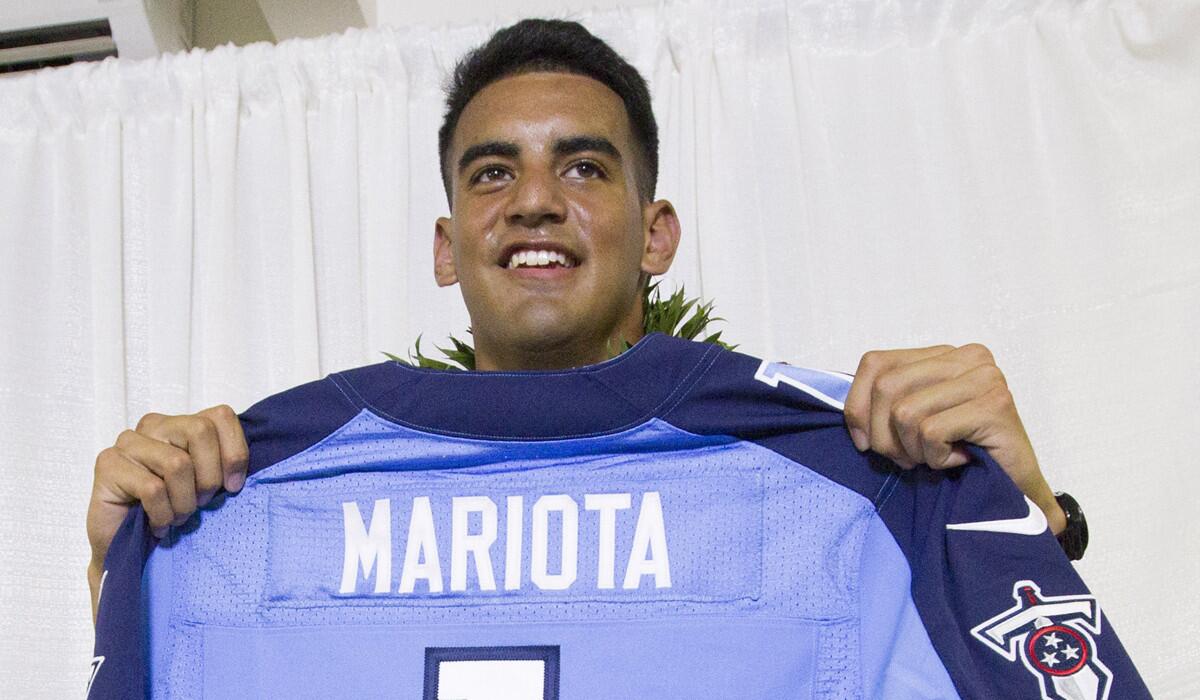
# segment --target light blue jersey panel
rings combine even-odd
[[[583,698],[874,698],[886,685],[889,698],[957,697],[908,596],[906,562],[867,499],[770,450],[731,438],[691,435],[657,419],[613,436],[530,442],[472,440],[420,433],[364,412],[310,449],[253,475],[240,494],[202,512],[198,520],[153,553],[145,573],[151,614],[151,685],[160,697],[420,698],[480,700]]]

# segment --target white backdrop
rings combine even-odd
[[[1092,548],[1080,567],[1158,698],[1200,698],[1200,534],[1194,442],[1200,423],[1200,3],[1161,0],[1097,2],[691,2],[578,15],[650,78],[663,138],[660,193],[677,203],[686,237],[671,280],[715,300],[729,337],[745,350],[808,365],[852,370],[865,349],[945,342],[989,344],[1006,371],[1051,483],[1078,496],[1092,522]],[[435,147],[444,74],[458,56],[497,27],[482,25],[450,29],[415,27],[166,57],[152,62],[82,65],[0,81],[0,666],[4,697],[71,697],[84,687],[91,643],[83,524],[95,453],[147,410],[182,411],[226,401],[240,410],[267,393],[409,348],[419,331],[433,341],[468,325],[458,292],[433,286],[430,250],[434,218],[445,211]]]

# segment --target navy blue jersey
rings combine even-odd
[[[841,412],[849,377],[767,362],[707,345],[652,334],[618,357],[598,365],[558,372],[441,372],[385,363],[344,372],[268,398],[242,415],[252,462],[243,491],[214,501],[159,543],[150,536],[143,511],[133,509],[109,550],[100,604],[90,697],[535,699],[644,698],[1141,698],[1149,695],[1107,620],[1047,529],[1045,519],[986,455],[976,450],[975,464],[947,472],[905,471],[852,447]]]

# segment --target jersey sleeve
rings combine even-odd
[[[153,537],[146,514],[140,505],[134,505],[116,533],[106,556],[96,623],[94,650],[87,690],[89,700],[124,700],[147,697],[152,663],[147,642],[149,605],[145,575],[148,562],[160,543]],[[315,444],[360,410],[331,378],[300,386],[264,399],[239,416],[250,450],[249,473],[253,474]],[[218,507],[223,498],[217,498],[205,508]]]
[[[972,448],[975,463],[947,472],[920,471],[897,473],[877,499],[877,511],[910,565],[912,596],[931,641],[962,697],[1006,697],[1021,689],[1019,696],[1058,699],[1150,698],[1149,693],[1098,602],[1084,584],[1054,538],[1040,509],[1020,493],[1003,471],[983,450]]]
[[[105,567],[101,580],[94,649],[86,697],[90,700],[119,700],[145,697],[145,654],[142,603],[142,574],[145,562],[155,544],[144,510],[138,505],[130,511],[114,537],[105,559]]]
[[[999,466],[982,449],[971,448],[973,462],[957,469],[903,471],[879,455],[857,452],[850,440],[842,412],[852,376],[770,362],[735,353],[723,353],[694,391],[668,414],[668,419],[683,429],[703,434],[726,432],[764,446],[860,495],[872,517],[863,540],[858,585],[863,693],[869,697],[1008,697],[1093,699],[1150,697],[1147,690],[1106,617],[1048,529],[1043,513],[1023,496]]]

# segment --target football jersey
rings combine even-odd
[[[108,550],[89,695],[93,698],[390,698],[446,700],[889,698],[1140,698],[1150,696],[1104,615],[1047,528],[1045,518],[982,451],[973,449],[974,464],[948,471],[905,470],[852,446],[840,411],[851,380],[847,375],[808,370],[661,335],[649,335],[620,356],[598,365],[548,372],[445,372],[387,362],[345,372],[269,397],[240,416],[250,448],[249,477],[240,493],[218,497],[160,542],[150,536],[144,511],[133,509]]]

